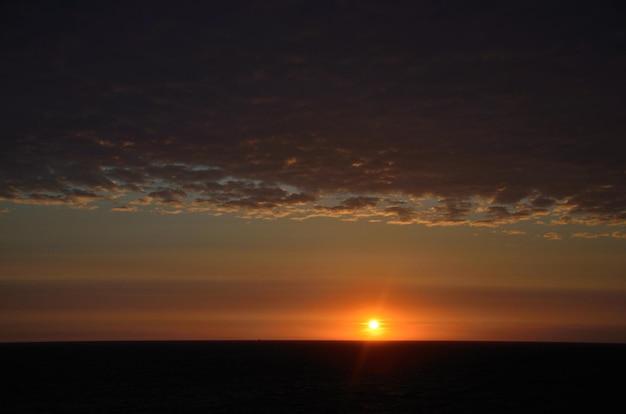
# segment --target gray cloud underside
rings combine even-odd
[[[615,224],[626,223],[626,104],[624,30],[610,7],[583,10],[546,2],[468,9],[415,6],[407,2],[384,7],[375,2],[309,4],[309,2],[242,3],[225,10],[188,9],[155,2],[100,10],[20,5],[10,7],[12,21],[3,28],[2,107],[1,119],[4,137],[0,154],[0,199],[15,203],[62,204],[88,208],[106,201],[114,211],[136,211],[141,209],[229,211],[248,216],[307,218],[317,216],[370,219],[401,223],[494,225],[541,218],[557,223],[579,222]]]

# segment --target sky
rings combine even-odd
[[[460,340],[626,342],[626,32],[617,2],[527,1],[494,2],[269,0],[216,2],[160,1],[7,1],[1,7],[0,126],[0,341],[295,339],[368,340]],[[378,330],[367,329],[371,318],[381,321]]]

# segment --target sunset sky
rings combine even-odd
[[[626,27],[616,2],[526,1],[485,2],[463,1],[284,0],[201,2],[147,1],[8,1],[0,5],[0,103],[0,341],[272,339],[504,340],[626,342]],[[381,321],[377,331],[367,330],[370,317]]]

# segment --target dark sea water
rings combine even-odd
[[[0,413],[219,413],[223,412],[300,413],[557,413],[585,412],[596,413],[623,412],[626,406],[626,345],[529,343],[430,342],[362,342],[221,341],[217,342],[148,342],[0,344],[1,373],[7,384],[3,386]]]

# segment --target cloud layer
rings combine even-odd
[[[246,217],[288,217],[299,219],[322,216],[403,223],[497,225],[522,221],[624,225],[626,221],[626,132],[624,87],[626,33],[611,6],[583,10],[567,3],[528,2],[479,7],[414,3],[273,1],[267,2],[236,2],[221,9],[163,2],[136,2],[131,5],[63,6],[17,2],[6,7],[11,21],[3,25],[2,112],[0,116],[4,137],[0,154],[0,199],[10,203],[63,204],[81,208],[106,208],[118,212],[153,210],[164,212],[205,211],[214,214],[233,212]]]

